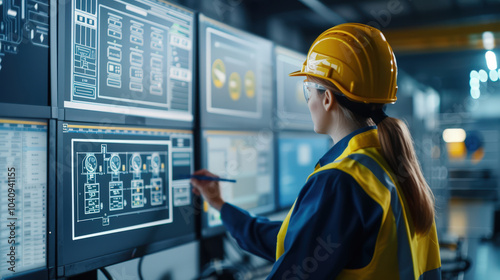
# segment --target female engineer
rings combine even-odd
[[[405,124],[399,119],[388,117],[384,112],[384,104],[396,102],[397,81],[397,65],[392,49],[381,32],[375,28],[362,24],[348,23],[335,26],[322,33],[314,42],[300,71],[293,72],[289,76],[305,76],[304,93],[313,120],[315,132],[329,135],[335,144],[319,161],[303,187],[290,211],[283,222],[272,222],[261,217],[254,217],[245,211],[224,201],[221,197],[218,182],[192,179],[193,191],[202,195],[211,206],[220,211],[224,225],[243,249],[275,262],[268,279],[440,279],[440,257],[434,215],[434,197],[422,174],[413,146],[411,136]],[[217,176],[206,170],[198,170],[195,175]]]

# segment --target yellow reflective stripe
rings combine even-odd
[[[278,260],[284,252],[284,242],[286,235],[291,215],[293,211],[295,205],[295,201],[291,208],[284,220],[280,228],[279,232],[277,236],[276,256],[276,260]]]
[[[414,235],[411,241],[411,247],[420,249],[412,251],[413,257],[418,263],[417,267],[419,276],[426,274],[426,272],[437,269],[441,267],[441,261],[436,226],[434,221],[431,230],[427,234],[423,235]],[[433,279],[429,277],[423,279]]]
[[[344,269],[337,279],[399,279],[398,246],[397,242],[393,242],[397,239],[397,231],[395,218],[392,214],[391,201],[391,196],[390,192],[377,177],[373,174],[371,170],[358,162],[350,158],[346,158],[339,164],[337,164],[336,169],[343,171],[351,175],[358,183],[363,190],[376,202],[382,207],[383,213],[382,223],[378,233],[373,257],[368,265],[359,269]],[[361,153],[366,151],[362,149]]]
[[[396,236],[396,229],[394,226],[395,220],[392,215],[386,215],[386,220],[383,220],[376,241],[375,249],[370,263],[365,267],[358,269],[343,269],[337,277],[336,280],[350,280],[354,279],[358,280],[387,279],[399,279],[398,269],[399,265],[397,255],[397,242],[386,242],[389,240],[395,240]],[[382,243],[384,246],[384,250],[380,249]],[[379,263],[375,260],[379,260],[382,259]],[[391,211],[391,209],[387,209],[387,211]],[[403,280],[410,280],[408,279],[400,279]]]
[[[343,152],[335,161],[340,160],[346,157],[350,154],[360,149],[371,147],[380,147],[380,141],[379,143],[378,133],[377,129],[371,129],[355,136],[350,140],[348,146]]]
[[[367,154],[359,153],[355,153],[348,156],[370,170],[373,176],[375,176],[378,180],[390,193],[390,211],[387,213],[392,213],[394,220],[394,224],[396,228],[397,251],[398,267],[400,279],[409,279],[417,277],[414,267],[414,263],[412,253],[410,246],[410,235],[404,209],[403,202],[398,195],[398,191],[394,182],[389,176],[387,171],[383,168],[379,162],[383,161],[379,155],[374,153],[372,157]],[[377,157],[379,161],[375,160]]]
[[[346,157],[350,154],[360,149],[372,147],[381,147],[379,142],[377,129],[371,129],[359,134],[352,137],[347,146],[344,150],[341,155],[336,158],[333,162],[339,161]],[[314,174],[320,171],[325,170],[331,168],[325,168],[321,170],[318,170],[322,168],[318,163],[315,167],[315,171],[309,175],[307,179],[308,179]],[[327,165],[323,166],[324,167]]]
[[[407,221],[407,230],[410,244],[413,262],[417,263],[414,271],[415,279],[417,279],[423,274],[428,271],[434,270],[442,266],[441,265],[439,247],[435,222],[433,224],[430,231],[425,235],[416,235],[414,229],[412,220],[409,214],[407,206],[404,202],[406,201],[399,185],[393,173],[389,172],[390,168],[384,158],[380,155],[376,149],[371,148],[362,150],[365,155],[369,156],[373,159],[384,169],[385,173],[389,175],[391,179],[395,184],[399,200],[404,207],[403,215],[405,220]]]

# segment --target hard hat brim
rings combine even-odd
[[[344,96],[351,100],[355,102],[368,103],[380,103],[385,104],[390,103],[394,103],[397,101],[397,97],[395,95],[393,99],[381,98],[371,98],[361,97],[354,95],[345,89],[341,84],[336,81],[332,79],[326,78],[320,75],[304,72],[300,70],[288,74],[290,75],[288,76],[311,76],[316,77],[321,79],[325,79],[330,81],[341,91]]]
[[[305,73],[300,71],[302,70],[299,70],[291,73],[289,73],[289,76],[305,76],[309,74]]]

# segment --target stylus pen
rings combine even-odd
[[[232,179],[221,178],[217,177],[206,176],[200,175],[185,175],[187,176],[182,176],[186,179],[190,178],[194,178],[199,180],[216,181],[220,181],[227,182],[236,183],[236,180]]]

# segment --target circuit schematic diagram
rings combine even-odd
[[[2,71],[2,61],[6,55],[17,55],[23,48],[22,44],[29,44],[38,47],[45,48],[49,48],[49,0],[0,0],[0,71]]]
[[[74,219],[75,225],[83,225],[76,227],[76,236],[81,235],[85,236],[98,235],[140,227],[172,222],[172,167],[171,140],[153,141],[121,140],[72,139],[73,155],[73,175]]]
[[[71,78],[71,87],[69,100],[65,100],[65,107],[120,113],[120,108],[125,108],[129,114],[144,115],[145,110],[156,116],[171,110],[177,111],[177,115],[165,114],[166,119],[170,117],[184,119],[190,115],[193,50],[192,42],[193,22],[192,15],[159,2],[148,0],[114,1],[92,0],[71,0],[71,23],[66,27],[70,33],[67,39],[71,49]]]

